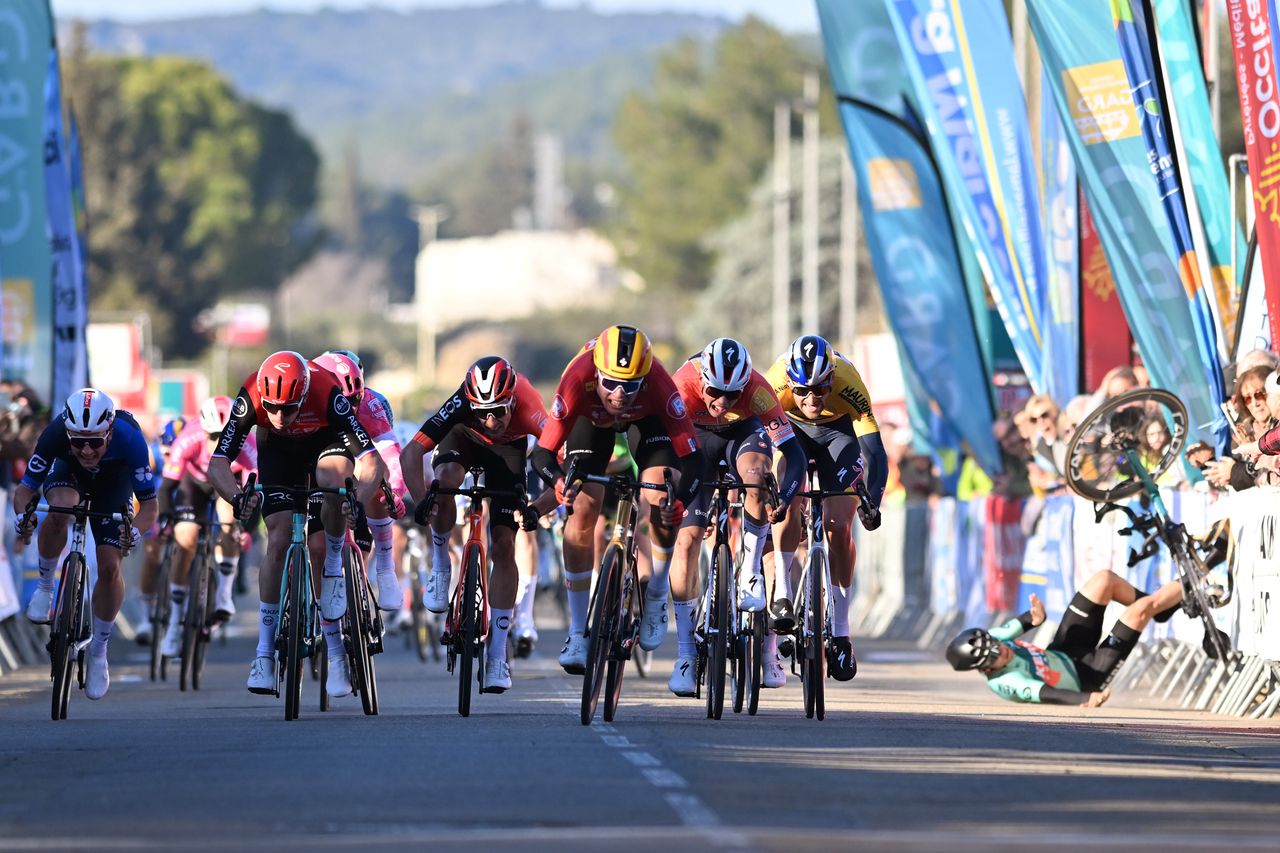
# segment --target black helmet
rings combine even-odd
[[[955,671],[965,671],[987,666],[995,662],[1000,652],[1001,643],[985,630],[978,628],[970,628],[960,633],[947,647],[945,656]]]

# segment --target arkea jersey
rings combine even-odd
[[[868,391],[857,369],[839,353],[833,353],[834,370],[830,380],[832,389],[826,398],[824,408],[818,417],[810,419],[802,414],[791,390],[786,373],[786,357],[779,358],[769,369],[766,376],[787,416],[797,422],[812,424],[825,424],[846,418],[850,420],[856,435],[861,436],[880,431],[872,410]]]
[[[118,465],[130,471],[132,491],[139,501],[155,499],[157,486],[151,465],[150,452],[147,440],[133,416],[126,410],[117,410],[113,421],[111,439],[103,456],[95,468],[85,469],[72,450],[65,426],[66,411],[59,414],[45,427],[37,441],[35,449],[27,464],[21,483],[34,491],[39,491],[53,464],[60,460],[73,464],[82,469],[94,472],[108,466]]]
[[[208,482],[208,464],[212,454],[208,437],[198,420],[192,420],[186,427],[171,446],[163,467],[162,477],[167,480],[180,481],[185,474],[190,474],[197,483]],[[257,454],[256,437],[250,433],[236,458],[232,459],[231,470],[243,482],[242,476],[257,470]]]
[[[251,431],[255,426],[286,437],[303,437],[327,428],[338,434],[353,456],[359,457],[375,449],[372,439],[360,422],[356,411],[333,376],[309,361],[310,387],[296,419],[284,430],[275,430],[270,425],[257,388],[257,370],[248,376],[233,403],[230,418],[222,432],[213,456],[236,459]]]
[[[477,429],[473,410],[462,385],[456,390],[435,414],[425,420],[412,440],[430,452],[455,426],[464,429],[468,438],[484,445],[506,444],[528,436],[541,436],[548,421],[547,411],[540,395],[524,375],[517,373],[514,407],[507,427],[502,435],[492,438]]]
[[[580,352],[567,366],[561,378],[546,425],[538,445],[554,454],[559,450],[579,417],[588,417],[595,426],[620,430],[646,417],[658,417],[664,424],[677,456],[683,458],[695,453],[698,446],[694,427],[680,393],[667,370],[655,358],[641,389],[622,413],[615,415],[607,410],[596,392],[597,376],[593,358],[594,338]]]
[[[672,377],[692,421],[697,427],[712,431],[722,430],[736,425],[747,418],[756,417],[762,422],[775,448],[794,437],[793,430],[771,386],[758,371],[752,370],[747,384],[733,405],[721,417],[713,417],[708,411],[702,395],[703,383],[698,358],[694,357],[685,362]]]

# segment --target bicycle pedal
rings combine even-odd
[[[786,657],[790,658],[794,656],[795,646],[794,641],[789,637],[785,639],[779,639],[777,646],[777,650],[780,656]]]

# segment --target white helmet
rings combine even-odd
[[[202,403],[199,412],[199,418],[201,427],[207,434],[220,433],[226,425],[229,419],[233,400],[229,396],[219,395],[207,399]]]
[[[699,364],[704,386],[730,393],[741,391],[747,384],[752,374],[751,360],[747,349],[737,340],[725,337],[716,339],[710,342],[700,355]]]
[[[111,428],[115,414],[114,404],[110,397],[97,389],[83,388],[72,393],[65,402],[65,427],[68,433],[85,434],[103,434]]]

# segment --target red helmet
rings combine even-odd
[[[344,396],[354,398],[357,402],[363,397],[364,389],[364,381],[360,365],[347,355],[330,351],[314,359],[314,363],[334,376],[337,380]]]
[[[465,394],[473,408],[490,408],[507,405],[514,399],[517,381],[516,371],[506,359],[498,356],[487,356],[476,361],[468,371],[464,385]]]
[[[308,361],[298,353],[291,351],[281,351],[272,354],[265,359],[258,371],[257,378],[257,389],[262,402],[280,406],[301,404],[309,390],[310,377]]]

